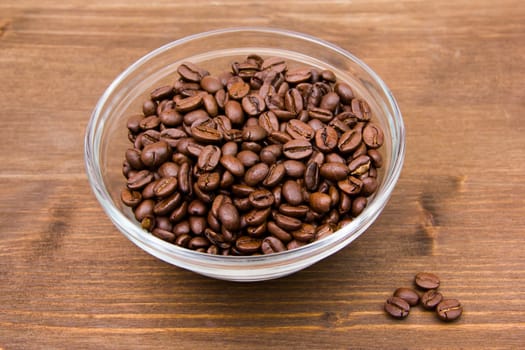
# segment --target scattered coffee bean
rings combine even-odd
[[[439,287],[440,283],[439,277],[432,273],[420,272],[415,277],[415,284],[419,287],[425,290],[432,289],[436,289]]]
[[[420,298],[418,293],[414,290],[410,288],[399,288],[397,289],[396,289],[393,295],[393,296],[398,297],[404,300],[411,306],[416,306],[419,302]]]
[[[401,319],[407,317],[409,313],[410,309],[410,305],[405,300],[398,297],[393,296],[388,298],[384,305],[384,310],[391,316],[395,318]]]
[[[459,301],[455,299],[445,299],[439,303],[436,308],[436,311],[439,318],[444,321],[453,321],[458,319],[461,315],[463,311],[463,307]]]
[[[155,88],[141,106],[141,113],[130,116],[125,126],[132,146],[126,150],[122,169],[127,185],[121,190],[121,201],[131,208],[141,227],[160,239],[182,247],[212,254],[231,255],[271,254],[299,247],[332,234],[362,212],[381,183],[376,173],[383,163],[381,146],[385,141],[385,136],[379,125],[371,121],[372,112],[368,103],[355,95],[351,86],[338,80],[333,71],[297,66],[289,70],[287,61],[278,57],[263,58],[257,55],[248,55],[244,61],[233,62],[229,71],[214,75],[193,62],[184,62],[177,68],[178,78],[173,84]],[[408,309],[394,300],[388,307],[397,317],[406,316]],[[405,291],[399,295],[413,304],[415,296]]]
[[[433,310],[443,299],[443,297],[441,293],[434,289],[430,289],[425,292],[421,297],[421,303],[424,308],[428,310]]]

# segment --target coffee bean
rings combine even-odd
[[[287,160],[282,163],[285,169],[287,175],[294,178],[299,178],[303,177],[306,169],[306,167],[304,163],[300,161],[294,160]]]
[[[154,177],[153,173],[147,170],[142,170],[137,172],[130,176],[127,180],[127,187],[131,190],[139,190],[143,188],[148,184],[153,181]]]
[[[284,100],[286,110],[292,115],[298,115],[303,109],[303,99],[298,89],[292,88],[286,92]]]
[[[310,191],[314,191],[318,188],[320,180],[319,175],[320,175],[320,171],[319,164],[314,161],[309,163],[306,167],[305,173],[304,176],[304,181],[306,189]]]
[[[142,196],[140,192],[131,190],[127,188],[123,188],[121,192],[121,199],[124,204],[128,206],[133,208],[137,206],[142,200]]]
[[[278,131],[279,129],[279,122],[275,114],[271,111],[269,111],[262,113],[259,117],[258,122],[260,126],[266,130],[268,134],[269,134],[274,131]]]
[[[202,142],[206,144],[211,143],[216,143],[222,140],[223,136],[222,132],[216,129],[209,126],[203,125],[199,125],[191,128],[191,132],[193,137],[198,141]]]
[[[171,148],[167,143],[163,141],[159,141],[149,145],[145,146],[141,153],[141,157],[142,163],[146,166],[150,168],[158,167],[159,166],[170,158],[172,153]]]
[[[286,132],[294,139],[303,139],[310,140],[314,138],[315,132],[312,127],[308,125],[308,124],[297,119],[291,119],[286,125]]]
[[[436,289],[440,286],[440,281],[439,277],[434,274],[425,272],[421,272],[415,275],[415,284],[419,287],[426,290],[431,289]]]
[[[373,149],[380,147],[383,144],[384,140],[384,135],[382,130],[376,125],[372,123],[368,123],[366,127],[363,130],[363,140],[365,144],[369,147]]]
[[[291,205],[299,205],[302,203],[303,199],[301,188],[297,182],[296,181],[288,180],[283,184],[282,189],[282,194],[285,200]]]
[[[288,231],[298,230],[301,227],[302,223],[299,219],[285,215],[278,213],[274,213],[273,218],[276,224],[281,228]]]
[[[398,297],[393,296],[388,298],[384,305],[384,310],[391,316],[395,318],[401,319],[407,317],[409,313],[410,309],[410,305],[404,300]]]
[[[324,193],[319,192],[315,192],[310,195],[310,199],[309,202],[312,209],[319,213],[326,213],[330,210],[331,206],[331,199],[329,195]]]
[[[236,207],[231,203],[225,203],[217,210],[217,217],[225,228],[229,230],[235,231],[239,230],[240,226],[240,216],[238,211]]]
[[[439,303],[436,308],[436,311],[439,318],[444,321],[454,321],[461,317],[463,311],[463,307],[460,302],[456,299],[445,299]]]
[[[340,138],[338,143],[338,147],[341,152],[347,154],[345,153],[349,153],[353,151],[359,146],[362,141],[362,135],[360,131],[358,130],[353,129],[353,130],[346,131]]]
[[[176,192],[161,200],[155,204],[154,209],[154,213],[157,215],[162,215],[160,216],[166,215],[170,213],[180,204],[182,200],[182,195],[178,192]]]
[[[240,177],[244,175],[245,170],[243,165],[239,159],[233,156],[229,155],[223,155],[220,159],[220,164],[235,176]]]
[[[329,92],[323,96],[319,105],[320,109],[326,109],[332,111],[334,111],[339,104],[340,100],[340,98],[338,94],[334,92]]]
[[[306,215],[309,210],[309,207],[305,205],[298,205],[296,206],[288,204],[283,204],[279,206],[279,212],[285,215],[298,218],[302,218]]]
[[[219,79],[216,77],[208,75],[206,75],[200,79],[200,86],[206,91],[211,94],[213,94],[223,88],[223,86]]]
[[[313,150],[311,143],[309,141],[301,139],[292,140],[287,142],[283,145],[283,153],[287,158],[296,160],[303,159],[310,156],[312,154]]]
[[[269,237],[264,238],[261,244],[261,249],[264,254],[269,254],[274,253],[281,252],[286,250],[286,248],[282,241],[280,240],[276,237],[272,236],[267,236]]]
[[[221,150],[218,146],[212,145],[206,145],[201,151],[198,157],[197,166],[199,168],[206,172],[213,171],[217,166],[221,157]]]
[[[315,144],[319,150],[325,152],[329,152],[336,148],[338,144],[338,135],[336,130],[329,126],[327,126],[317,130],[315,134]]]
[[[276,163],[282,154],[282,146],[278,144],[273,144],[263,148],[260,152],[260,157],[261,161],[269,165]]]
[[[337,182],[337,185],[342,191],[351,196],[356,195],[360,193],[363,185],[361,180],[355,177],[351,176],[350,176],[345,179]]]
[[[257,209],[264,209],[269,207],[273,205],[274,201],[274,198],[273,193],[265,189],[260,189],[262,190],[256,190],[249,195],[249,201],[252,206]]]
[[[227,84],[227,89],[228,93],[231,98],[239,100],[246,96],[247,96],[250,91],[250,86],[241,78],[237,76],[230,79]]]
[[[264,100],[260,95],[256,94],[250,94],[242,98],[242,105],[243,109],[248,115],[253,116],[257,116],[265,110],[266,106]]]
[[[352,202],[351,212],[354,217],[355,217],[361,214],[362,212],[366,207],[368,203],[367,198],[362,196],[361,196],[354,198]]]
[[[186,218],[188,206],[188,202],[184,201],[177,207],[172,211],[168,219],[172,222],[177,223]]]
[[[334,91],[338,94],[342,103],[347,104],[351,103],[352,99],[354,98],[354,94],[352,89],[348,84],[341,82],[337,82],[334,87]]]
[[[158,197],[161,198],[165,197],[173,193],[177,188],[177,178],[173,177],[164,177],[166,178],[162,178],[158,181],[153,189],[154,194]]]
[[[283,179],[286,174],[286,171],[284,166],[281,162],[277,164],[273,164],[269,169],[268,174],[265,179],[264,179],[262,184],[267,187],[273,187],[277,185]]]
[[[235,247],[242,253],[247,254],[252,254],[260,250],[262,244],[262,240],[248,236],[242,236],[237,239],[235,243]]]
[[[397,289],[396,289],[393,295],[394,296],[402,299],[406,301],[410,306],[414,306],[418,304],[420,299],[419,294],[414,290],[410,288],[399,288]]]
[[[295,240],[303,242],[310,242],[314,239],[315,233],[315,227],[312,225],[307,223],[303,223],[299,229],[292,232],[292,235]]]
[[[242,131],[242,139],[245,141],[252,141],[256,142],[261,141],[265,139],[267,135],[267,133],[265,129],[258,125],[252,125],[254,126],[249,126],[245,127]]]
[[[251,167],[245,172],[244,179],[245,183],[250,186],[255,186],[262,182],[267,176],[269,172],[269,168],[270,169],[268,165],[264,163],[259,163]]]
[[[424,308],[428,310],[432,310],[435,309],[438,304],[443,300],[443,296],[441,293],[434,289],[428,289],[421,297],[421,303]]]

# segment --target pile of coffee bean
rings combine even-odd
[[[134,215],[144,229],[163,240],[191,249],[212,254],[233,255],[267,254],[289,250],[330,235],[361,213],[367,205],[368,199],[378,188],[378,170],[384,163],[379,149],[384,141],[384,132],[373,120],[371,109],[366,101],[358,97],[347,83],[338,81],[333,71],[301,66],[288,67],[288,62],[278,57],[263,58],[257,55],[249,55],[240,62],[233,62],[230,70],[215,75],[191,62],[182,63],[177,70],[178,76],[174,84],[156,88],[142,105],[142,113],[129,117],[127,124],[129,139],[133,146],[126,151],[123,171],[128,183],[121,193],[122,202],[133,209]]]
[[[444,299],[443,295],[437,290],[440,285],[440,278],[434,274],[425,272],[420,272],[415,277],[414,282],[417,287],[424,291],[421,297],[417,291],[411,288],[407,288],[403,287],[396,289],[392,296],[388,298],[384,305],[384,310],[392,317],[400,319],[407,317],[411,308],[421,303],[424,309],[429,310],[435,310],[439,319],[445,321],[453,321],[458,319],[462,315],[463,308],[460,302],[456,299]]]

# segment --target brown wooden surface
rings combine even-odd
[[[513,349],[525,347],[525,148],[525,7],[521,0],[497,1],[282,1],[250,3],[246,1],[166,1],[4,0],[0,3],[0,105],[2,125],[0,148],[0,349],[141,349],[164,348],[191,349],[283,349],[412,348]],[[92,109],[105,88],[124,68],[149,51],[168,42],[200,31],[238,25],[260,25],[292,29],[321,37],[355,53],[381,75],[397,97],[407,127],[407,154],[404,170],[392,198],[379,220],[357,241],[335,255],[292,276],[268,282],[243,284],[217,281],[170,266],[142,252],[117,231],[104,214],[89,187],[83,167],[83,135]],[[432,314],[416,308],[405,321],[390,320],[382,311],[383,302],[397,286],[410,285],[414,274],[422,270],[435,272],[442,277],[442,292],[465,303],[465,313],[457,324],[441,324]]]

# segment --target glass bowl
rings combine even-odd
[[[170,264],[213,278],[235,281],[258,281],[278,278],[301,270],[333,254],[346,246],[358,237],[374,222],[385,206],[396,184],[402,168],[405,151],[405,132],[401,114],[392,94],[379,76],[360,60],[345,50],[325,41],[300,33],[268,28],[245,27],[215,30],[186,37],[172,42],[149,53],[130,66],[115,79],[100,98],[93,112],[86,131],[85,142],[85,159],[87,174],[94,194],[113,223],[126,237],[148,253]],[[130,209],[121,203],[120,192],[125,183],[122,171],[125,150],[129,147],[126,123],[128,117],[141,111],[142,103],[154,88],[173,83],[177,75],[176,70],[181,62],[188,61],[195,63],[215,74],[227,69],[231,63],[253,53],[264,57],[276,56],[322,69],[331,69],[336,75],[338,80],[349,83],[356,94],[368,102],[373,112],[373,120],[383,128],[385,139],[382,149],[384,164],[379,170],[379,187],[362,213],[349,224],[327,237],[292,250],[268,255],[248,256],[221,256],[198,252],[166,242],[143,230]]]

